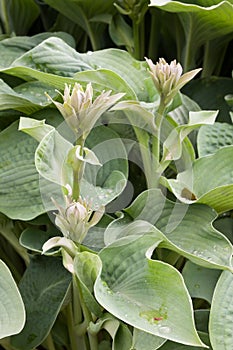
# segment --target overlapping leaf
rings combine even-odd
[[[197,159],[189,169],[179,174],[175,180],[173,179],[168,180],[168,183],[171,189],[178,199],[187,203],[201,203],[206,204],[215,209],[219,213],[233,209],[233,181],[232,164],[231,160],[233,156],[233,146],[228,146],[220,149],[211,155]]]
[[[224,271],[220,277],[215,290],[213,297],[211,309],[210,314],[210,321],[209,325],[210,339],[213,350],[229,350],[232,348],[233,338],[232,327],[233,329],[233,320],[232,316],[233,312],[233,297],[232,293],[233,283],[233,274],[230,272]]]
[[[160,261],[152,260],[150,258],[154,248],[162,241],[158,231],[158,236],[155,234],[142,236],[138,238],[134,236],[125,238],[116,242],[102,250],[99,255],[103,264],[101,273],[95,284],[94,291],[98,302],[114,315],[125,322],[149,333],[179,342],[190,345],[204,346],[197,335],[194,324],[191,301],[181,276],[178,271],[171,266]]]

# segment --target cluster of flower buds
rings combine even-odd
[[[59,228],[62,232],[63,236],[71,240],[76,243],[81,244],[83,241],[90,227],[94,226],[99,222],[102,217],[104,213],[104,207],[100,207],[97,211],[93,211],[89,202],[84,200],[80,197],[78,201],[73,201],[69,195],[67,198],[67,203],[66,208],[63,208],[55,202],[54,202],[59,212],[56,214],[55,223]]]
[[[86,137],[102,114],[124,96],[124,93],[120,93],[111,95],[111,91],[103,91],[97,98],[93,100],[93,89],[91,83],[87,84],[85,91],[80,84],[76,83],[71,91],[71,85],[65,84],[64,95],[59,92],[63,99],[63,103],[55,101],[49,96],[48,97],[56,106],[62,115],[69,126],[75,133],[78,137],[82,136]]]
[[[169,104],[180,89],[194,77],[201,69],[196,69],[186,73],[182,75],[183,70],[181,65],[174,60],[169,64],[168,64],[164,58],[160,58],[158,63],[154,64],[151,59],[146,59],[147,63],[150,69],[150,73],[152,77],[155,86],[161,97],[165,105],[169,105]]]

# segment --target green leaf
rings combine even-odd
[[[230,267],[230,257],[232,253],[232,246],[228,240],[218,231],[213,228],[212,224],[217,215],[212,209],[204,205],[185,205],[178,202],[172,202],[164,197],[159,190],[150,190],[142,193],[126,211],[129,214],[134,218],[146,220],[155,225],[175,247],[176,251],[180,249],[180,254],[186,256],[195,263],[210,268],[223,268]]]
[[[168,159],[176,160],[180,158],[182,153],[182,143],[186,136],[192,131],[198,128],[202,125],[209,124],[213,124],[217,116],[218,111],[189,111],[189,120],[187,124],[183,125],[179,125],[175,128],[172,131],[168,137],[165,141],[163,145],[163,160],[165,161]]]
[[[42,253],[43,249],[42,248],[44,243],[54,236],[54,235],[49,232],[43,231],[39,229],[35,228],[26,228],[22,233],[20,237],[20,244],[24,247],[30,250],[38,253]],[[59,232],[56,233],[59,234]]]
[[[18,86],[14,89],[12,89],[0,79],[0,110],[4,110],[11,109],[17,110],[26,114],[30,114],[50,104],[47,99],[45,95],[45,91],[49,92],[53,97],[57,97],[57,93],[52,88],[45,84],[38,82],[30,82],[22,84]]]
[[[71,279],[71,275],[65,270],[60,259],[54,257],[34,256],[20,284],[20,290],[24,301],[27,314],[27,318],[25,326],[21,333],[13,337],[11,341],[12,345],[18,349],[26,350],[30,350],[42,343],[49,333],[64,302]]]
[[[140,330],[136,328],[134,328],[133,333],[133,341],[132,346],[134,350],[142,350],[140,349],[149,350],[155,350],[160,348],[166,341],[166,339],[147,333]]]
[[[123,50],[115,49],[108,49],[92,52],[90,52],[83,56],[85,58],[85,62],[95,69],[100,68],[108,69],[116,73],[121,76],[123,80],[127,83],[137,96],[138,100],[148,102],[154,102],[158,94],[155,88],[152,80],[148,71],[146,62],[141,62],[136,60],[128,53]]]
[[[199,157],[203,157],[207,155],[213,154],[218,150],[223,147],[232,145],[233,143],[233,125],[231,125],[227,123],[220,123],[216,122],[214,125],[202,126],[198,132],[197,145]]]
[[[38,184],[38,175],[35,168],[34,161],[34,156],[37,144],[36,141],[29,137],[18,131],[18,122],[16,122],[0,133],[0,185],[1,189],[0,194],[0,211],[11,218],[16,219],[29,220],[45,212],[41,201],[41,196]]]
[[[220,277],[215,289],[212,302],[210,313],[209,330],[210,334],[210,338],[211,344],[214,350],[229,350],[232,348],[233,338],[232,327],[233,329],[233,305],[232,300],[233,278],[233,274],[225,270]]]
[[[185,283],[189,291],[190,296],[194,298],[199,298],[203,299],[207,301],[211,304],[211,302],[215,286],[220,275],[220,271],[205,268],[192,263],[193,262],[187,261],[182,271],[182,275],[183,275]]]
[[[9,67],[14,61],[27,51],[39,44],[43,41],[51,36],[61,38],[71,46],[75,47],[74,40],[69,34],[62,32],[56,32],[50,33],[44,32],[31,37],[25,36],[18,36],[5,39],[0,42],[1,57],[0,62],[0,67],[5,68]]]
[[[28,134],[34,138],[39,142],[43,139],[45,135],[47,135],[50,131],[54,129],[52,126],[45,123],[45,120],[38,120],[31,118],[20,117],[19,127],[19,131],[22,131]]]
[[[27,33],[33,23],[40,14],[39,8],[33,0],[3,0],[0,9],[1,19],[4,24],[5,29],[8,34],[22,35]]]
[[[66,162],[69,150],[74,146],[59,134],[55,128],[52,128],[43,138],[39,144],[36,150],[35,155],[35,162],[36,168],[40,175],[46,179],[59,185],[64,186],[69,183],[67,180],[71,172]]]
[[[101,266],[101,261],[98,255],[85,251],[77,254],[74,260],[74,271],[80,283],[83,298],[85,303],[89,310],[95,315],[100,317],[102,313],[102,309],[100,305],[96,301],[93,295],[94,285],[96,279],[99,273]]]
[[[99,255],[102,261],[102,270],[100,276],[97,278],[94,289],[96,298],[101,305],[118,318],[131,325],[152,334],[186,344],[191,345],[204,346],[196,332],[194,324],[191,300],[183,281],[182,277],[176,269],[169,265],[160,261],[151,260],[150,256],[155,248],[160,243],[161,239],[153,234],[140,237],[132,237],[124,238],[103,249]]]
[[[161,350],[200,350],[200,347],[186,346],[188,345],[178,344],[176,343],[171,341],[167,341],[160,349]],[[212,350],[212,348],[210,344],[208,334],[206,333],[199,332],[199,334],[204,343],[207,344],[210,350]],[[202,346],[201,349],[203,349]]]
[[[233,4],[229,1],[223,1],[215,3],[202,0],[198,1],[198,4],[185,1],[157,0],[151,0],[150,5],[172,13],[178,13],[181,22],[183,27],[186,40],[186,44],[184,58],[184,65],[185,71],[195,66],[195,60],[199,48],[207,41],[232,33],[233,9]]]
[[[183,202],[190,203],[202,203],[214,208],[219,213],[220,213],[233,209],[233,183],[232,164],[231,160],[233,156],[233,146],[229,146],[220,149],[211,155],[200,158],[194,161],[192,167],[177,175],[177,179],[172,179],[168,180],[168,184],[177,198]]]
[[[61,39],[57,37],[52,37],[45,40],[41,43],[24,54],[13,62],[11,66],[14,67],[20,67],[18,66],[28,67],[39,70],[43,72],[57,74],[55,75],[68,76],[66,77],[72,76],[75,72],[85,70],[92,69],[88,64],[83,61],[83,56],[74,49],[67,44]]]
[[[25,312],[24,305],[16,284],[9,269],[1,259],[0,262],[0,321],[0,339],[20,332],[24,326],[25,320]]]
[[[116,14],[116,15],[112,17],[112,20],[109,27],[109,31],[111,38],[116,45],[121,46],[125,46],[129,52],[133,52],[134,43],[133,40],[133,35],[132,28],[128,25],[124,19],[120,14]]]
[[[155,189],[151,189],[141,193],[129,207],[125,209],[126,215],[112,223],[105,233],[105,240],[106,244],[113,242],[117,239],[126,235],[141,234],[152,230],[152,232],[160,230],[163,241],[161,245],[186,257],[196,264],[209,268],[222,269],[231,269],[231,265],[232,245],[220,232],[213,228],[212,223],[215,219],[217,215],[212,209],[207,206],[198,204],[188,205],[172,202],[164,197],[160,190]],[[128,225],[132,220],[136,221],[129,226]],[[150,223],[156,227],[150,227]]]

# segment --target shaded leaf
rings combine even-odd
[[[220,275],[220,271],[216,270],[208,269],[194,264],[188,260],[185,265],[182,271],[182,275],[183,275],[185,283],[189,291],[191,297],[195,298],[199,298],[203,299],[207,301],[211,304],[214,289]]]
[[[64,268],[60,259],[54,257],[34,256],[20,283],[20,289],[25,305],[27,316],[25,327],[19,335],[12,337],[11,344],[18,349],[29,350],[38,346],[47,336],[51,329],[62,306],[71,280],[71,276]]]

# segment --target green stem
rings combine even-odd
[[[186,72],[191,68],[192,68],[195,53],[192,46],[192,33],[193,19],[191,14],[187,14],[189,17],[189,27],[187,30],[188,34],[186,37],[185,53],[184,58],[184,62],[183,66],[184,72]]]
[[[160,143],[161,127],[166,107],[165,103],[164,102],[164,97],[165,96],[161,95],[160,102],[160,104],[156,113],[155,123],[157,132],[155,136],[153,136],[152,141],[152,170],[155,177],[154,184],[155,187],[158,187],[159,180],[160,174],[159,175],[160,169],[159,165],[160,163]]]
[[[53,340],[51,333],[49,333],[49,334],[44,342],[45,346],[46,346],[47,350],[56,350]]]
[[[139,21],[134,20],[132,21],[133,26],[133,30],[134,48],[134,58],[139,60],[142,59],[141,56],[141,48],[140,31],[140,23],[137,22]]]
[[[149,58],[153,59],[157,59],[158,55],[159,41],[159,37],[160,33],[159,28],[159,17],[156,9],[152,9],[150,10],[151,14],[150,35],[149,42],[148,54]]]
[[[79,296],[80,303],[82,310],[84,318],[84,321],[88,327],[89,323],[94,321],[93,320],[91,313],[87,307],[85,302],[83,298],[82,292],[79,282],[77,278],[74,278],[73,282],[77,292],[78,292]],[[89,341],[90,349],[91,350],[98,350],[98,340],[97,335],[93,334],[92,333],[88,331],[88,328],[87,327],[87,331]]]

